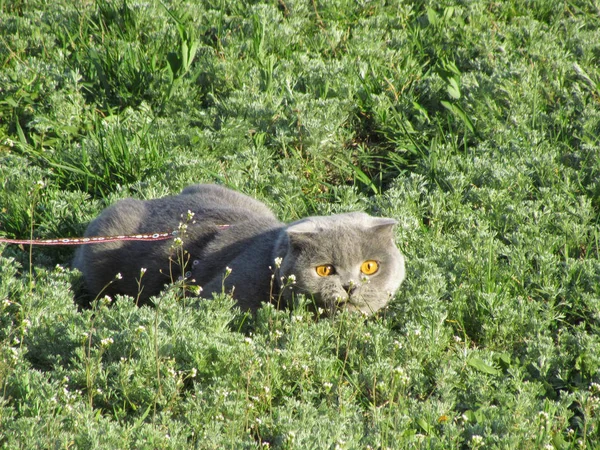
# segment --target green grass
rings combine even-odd
[[[68,269],[73,248],[0,246],[0,447],[5,448],[407,448],[594,449],[600,446],[600,19],[597,2],[583,0],[398,2],[360,1],[87,1],[0,0],[0,235],[11,238],[79,236],[101,209],[123,197],[156,198],[198,182],[219,182],[263,200],[286,222],[306,215],[358,210],[398,218],[397,241],[407,258],[407,279],[388,310],[368,320],[345,314],[316,322],[302,306],[291,312],[264,307],[254,319],[244,316],[227,297],[184,301],[169,291],[152,307],[134,307],[132,299],[99,300],[89,309],[77,309],[80,274]]]

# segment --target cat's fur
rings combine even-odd
[[[247,196],[217,185],[193,185],[183,190],[181,194],[147,201],[125,199],[104,210],[87,228],[85,236],[99,236],[162,232],[177,229],[188,211],[193,211],[195,223],[190,223],[182,239],[189,256],[186,277],[190,282],[202,287],[202,295],[210,297],[212,293],[233,290],[233,295],[242,309],[256,310],[262,302],[271,301],[284,306],[290,302],[295,294],[304,294],[314,299],[314,304],[328,312],[341,308],[372,313],[387,305],[405,277],[404,259],[392,240],[394,219],[376,218],[363,213],[351,213],[320,217],[311,217],[286,225],[280,222],[264,204]],[[140,299],[145,302],[181,274],[177,265],[169,260],[174,257],[173,240],[163,241],[122,241],[81,246],[76,253],[74,264],[83,274],[88,291],[92,294],[126,294],[136,298],[139,293],[140,268],[148,269],[141,280],[142,288]],[[361,275],[361,263],[366,260],[379,261],[379,270],[371,276]],[[336,271],[334,275],[320,277],[314,268],[322,264],[332,264]],[[227,267],[231,268],[231,274],[222,282]],[[280,267],[276,268],[275,258],[282,258]],[[118,272],[122,275],[121,279],[114,278]]]

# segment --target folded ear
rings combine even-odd
[[[372,217],[373,225],[374,226],[393,226],[397,224],[397,220],[390,218],[384,218]]]
[[[309,219],[304,219],[289,225],[286,230],[290,245],[296,249],[300,249],[307,246],[310,242],[314,242],[315,235],[322,229],[317,224]]]
[[[305,219],[291,224],[286,228],[286,232],[290,235],[300,234],[315,233],[319,231],[319,229],[315,223],[309,219]]]
[[[372,232],[382,235],[388,235],[393,238],[393,230],[394,226],[398,223],[395,219],[387,218],[372,218],[371,227]]]

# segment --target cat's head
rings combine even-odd
[[[282,258],[279,273],[283,296],[289,303],[295,294],[303,294],[313,299],[316,307],[321,308],[330,313],[338,309],[345,309],[364,312],[370,314],[386,306],[397,290],[405,277],[404,258],[395,245],[393,230],[396,221],[388,218],[376,218],[363,213],[348,213],[323,217],[310,217],[291,224],[286,229],[286,235],[280,246],[279,254]]]

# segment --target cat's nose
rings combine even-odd
[[[346,291],[348,295],[352,295],[355,291],[357,286],[356,285],[354,282],[350,281],[350,282],[342,286],[345,291]]]

